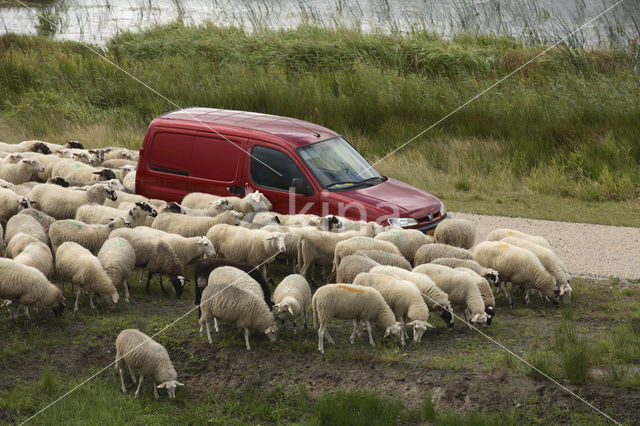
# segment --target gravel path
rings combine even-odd
[[[484,241],[488,233],[497,228],[511,228],[531,234],[544,236],[550,243],[558,255],[565,263],[572,274],[579,276],[600,278],[613,276],[618,278],[636,280],[640,279],[640,228],[588,224],[496,216],[490,216],[450,212],[451,217],[467,219],[475,223],[477,231],[476,241]]]

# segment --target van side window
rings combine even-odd
[[[250,175],[252,180],[256,185],[267,188],[288,191],[292,184],[293,178],[301,178],[306,182],[304,176],[288,155],[278,150],[257,145],[251,151]],[[274,172],[273,170],[277,171],[281,176]]]

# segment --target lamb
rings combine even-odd
[[[358,274],[362,272],[368,272],[373,268],[380,264],[368,257],[356,254],[347,256],[343,259],[337,269],[336,278],[337,282],[346,283],[353,283],[353,281]]]
[[[429,276],[422,274],[406,270],[401,268],[390,266],[379,265],[371,269],[368,273],[375,274],[381,274],[390,275],[402,280],[413,283],[420,293],[430,312],[433,312],[442,318],[450,329],[454,324],[453,310],[447,294],[439,288]]]
[[[274,309],[276,312],[276,318],[281,320],[282,326],[284,328],[285,319],[288,313],[292,317],[294,334],[297,334],[297,329],[296,318],[302,314],[304,321],[304,328],[307,329],[307,322],[306,309],[311,305],[311,292],[308,281],[302,275],[296,274],[291,274],[284,278],[274,291]]]
[[[83,289],[89,296],[91,309],[95,309],[93,301],[93,295],[96,295],[111,307],[115,307],[119,299],[118,293],[113,283],[104,270],[99,260],[85,248],[74,242],[69,241],[61,244],[55,252],[55,266],[61,282],[61,288],[64,289],[65,283],[70,281],[76,288],[76,295],[74,311],[78,311],[78,300]]]
[[[115,179],[115,173],[108,169],[98,169],[78,161],[64,159],[53,164],[51,168],[51,176],[59,176],[65,179],[72,185],[77,185],[77,186],[94,184],[100,181],[105,181],[111,179]]]
[[[30,243],[16,256],[12,259],[26,266],[30,266],[42,272],[48,279],[51,277],[53,270],[53,257],[51,251],[47,245],[39,241]]]
[[[74,242],[89,250],[92,254],[96,255],[113,230],[120,228],[129,226],[128,221],[122,217],[116,217],[107,224],[103,225],[99,224],[87,224],[80,221],[69,219],[56,221],[51,226],[49,230],[49,237],[51,242],[51,246],[54,252],[65,242],[70,241]]]
[[[181,235],[185,237],[203,236],[215,225],[221,224],[238,225],[241,214],[235,211],[230,210],[213,217],[190,216],[171,213],[163,213],[157,216],[152,225],[152,228]]]
[[[107,224],[115,217],[125,215],[121,209],[94,204],[80,206],[76,212],[75,219],[88,224]],[[151,205],[146,202],[137,202],[127,213],[127,219],[132,227],[141,226],[145,224],[147,217],[157,217],[157,211]]]
[[[9,258],[13,258],[23,251],[26,246],[31,243],[37,242],[41,242],[36,238],[31,235],[19,232],[8,242],[7,247],[5,252],[5,256]]]
[[[266,281],[268,279],[267,266],[274,261],[277,254],[286,251],[285,240],[286,234],[275,232],[270,232],[259,230],[251,230],[244,228],[240,228],[225,224],[219,224],[214,226],[208,231],[206,236],[212,242],[217,253],[227,259],[231,259],[235,261],[252,265],[256,265],[261,272]]]
[[[135,193],[135,186],[136,170],[132,170],[134,171],[130,171],[123,177],[122,182],[126,192],[133,193]]]
[[[24,209],[18,211],[18,215],[28,215],[34,218],[42,227],[47,234],[50,226],[50,225],[54,223],[56,219],[41,211],[31,207]]]
[[[507,237],[518,237],[527,240],[544,247],[550,249],[552,249],[551,245],[544,237],[531,235],[523,232],[511,229],[505,228],[500,228],[494,230],[487,235],[487,241],[499,241]]]
[[[413,264],[416,266],[423,264],[429,263],[433,260],[438,258],[447,257],[461,259],[473,259],[472,253],[468,250],[447,245],[445,244],[435,243],[433,244],[427,244],[420,247],[416,253]]]
[[[246,348],[250,351],[249,337],[251,330],[265,333],[272,343],[276,341],[278,330],[273,317],[268,307],[260,297],[249,291],[227,283],[209,285],[204,289],[200,306],[202,314],[199,320],[201,335],[203,330],[203,326],[206,325],[208,343],[213,344],[209,326],[210,319],[218,319],[224,322],[234,323],[236,327],[244,329],[244,333]]]
[[[271,301],[271,293],[268,286],[264,287],[261,283],[265,281],[258,282],[243,270],[230,266],[222,266],[214,269],[210,274],[207,281],[207,285],[218,284],[228,284],[236,286],[248,291],[252,292],[263,299],[271,311],[274,305]]]
[[[207,237],[183,237],[177,234],[170,233],[155,229],[142,226],[144,227],[138,227],[137,229],[153,236],[161,238],[169,243],[182,263],[185,265],[195,258],[206,255],[207,256],[215,256],[216,253],[212,243]]]
[[[383,240],[393,243],[400,251],[405,258],[410,262],[414,260],[416,251],[422,246],[426,244],[432,244],[435,240],[433,237],[429,236],[418,230],[412,229],[394,228],[380,233],[375,236],[375,240]]]
[[[491,288],[489,284],[486,279],[477,273],[473,270],[465,267],[456,267],[455,270],[464,272],[468,274],[472,277],[478,288],[482,297],[483,302],[485,307],[485,312],[487,316],[487,325],[490,325],[492,321],[495,316],[495,298]]]
[[[106,240],[98,253],[97,257],[105,272],[116,288],[122,284],[125,294],[124,299],[128,304],[130,301],[130,287],[128,279],[135,267],[136,260],[135,251],[129,242],[125,238],[114,237]]]
[[[510,306],[513,307],[513,298],[504,284],[507,281],[520,285],[525,289],[525,303],[529,303],[529,290],[534,289],[539,291],[546,297],[557,304],[560,290],[556,290],[556,279],[548,273],[536,255],[530,251],[504,242],[486,241],[476,245],[474,252],[474,259],[483,266],[497,270],[502,278],[501,286],[509,301]]]
[[[159,398],[157,389],[166,388],[170,399],[175,397],[175,390],[177,386],[183,386],[183,384],[177,381],[177,374],[172,364],[167,351],[163,346],[145,334],[136,329],[126,329],[120,332],[116,340],[116,354],[115,367],[119,372],[123,393],[128,393],[124,382],[123,373],[124,363],[127,365],[133,382],[136,383],[134,372],[139,373],[138,385],[134,398],[138,397],[144,377],[152,377],[155,400]]]
[[[44,172],[45,169],[43,164],[36,158],[25,158],[16,163],[10,163],[0,164],[0,178],[1,178],[15,185],[31,181],[33,176],[38,173]]]
[[[272,210],[272,205],[266,197],[260,192],[248,193],[244,198],[234,197],[223,197],[233,205],[233,209],[245,214],[253,211]],[[204,193],[195,192],[185,196],[182,201],[182,206],[185,207],[195,209],[203,209],[208,207],[212,202],[216,201],[222,197]]]
[[[65,306],[62,291],[50,282],[40,271],[35,268],[21,264],[15,260],[0,258],[0,300],[4,299],[12,301],[15,305],[13,312],[10,311],[11,318],[17,319],[19,306],[25,307],[27,317],[29,317],[28,308],[32,306],[46,308],[53,308],[55,315],[60,315]]]
[[[127,240],[134,249],[136,256],[136,266],[145,267],[148,269],[146,288],[146,292],[150,294],[150,281],[153,274],[158,274],[159,284],[164,294],[168,295],[163,283],[162,275],[168,275],[177,298],[180,298],[184,289],[185,282],[184,275],[184,267],[177,255],[169,243],[160,238],[152,236],[137,229],[121,228],[113,231],[109,237],[121,237]]]
[[[486,324],[487,320],[484,303],[480,292],[473,278],[467,273],[455,270],[446,266],[433,264],[422,264],[413,269],[414,272],[422,273],[430,277],[440,289],[447,293],[451,302],[454,307],[458,306],[463,309],[466,320],[473,324]]]
[[[260,286],[265,296],[265,300],[271,310],[273,304],[270,299],[270,289],[262,275],[256,267],[248,264],[236,262],[219,258],[205,258],[198,261],[194,270],[195,293],[194,304],[199,306],[201,301],[202,291],[208,284],[209,274],[215,269],[224,266],[231,266],[243,271],[260,284]],[[198,318],[201,316],[200,307],[199,310]]]
[[[358,251],[365,250],[378,250],[402,256],[401,252],[399,250],[394,244],[387,241],[379,240],[375,240],[374,238],[362,236],[356,236],[337,243],[334,251],[333,262],[333,267],[331,273],[331,277],[335,276],[338,266],[342,258],[352,254],[357,254]]]
[[[108,198],[115,201],[117,197],[115,191],[109,186],[102,184],[96,184],[91,186],[85,191],[81,191],[64,188],[57,185],[49,184],[42,184],[36,186],[30,194],[30,198],[37,202],[39,209],[57,219],[69,219],[74,217],[78,208],[83,205],[92,203],[101,204]]]
[[[324,336],[333,345],[334,341],[327,330],[328,322],[334,319],[353,320],[354,328],[350,338],[351,344],[355,343],[358,321],[364,321],[368,333],[370,345],[375,346],[371,330],[371,321],[376,322],[385,329],[385,337],[392,334],[401,341],[403,340],[403,331],[400,323],[396,321],[393,313],[378,290],[371,287],[360,286],[351,284],[327,284],[316,291],[312,298],[312,303],[314,323],[314,327],[318,328],[318,348],[321,354],[324,354]]]
[[[27,215],[19,215],[21,214],[13,216],[8,222],[7,221],[5,239],[8,244],[17,233],[22,232],[33,236],[46,245],[49,245],[49,239],[43,228],[34,217]]]
[[[553,251],[549,249],[525,239],[517,237],[507,237],[500,240],[503,242],[529,250],[536,255],[544,267],[556,280],[556,289],[559,290],[559,295],[563,296],[568,289],[568,291],[570,296],[571,288],[567,279],[566,269],[563,264]]]
[[[434,233],[434,236],[437,243],[446,244],[452,246],[466,249],[470,249],[474,245],[476,232],[475,226],[471,221],[463,219],[454,219],[442,220],[437,226]]]
[[[454,268],[462,267],[470,269],[486,279],[489,283],[499,286],[499,272],[492,269],[484,267],[474,260],[466,259],[447,258],[443,257],[444,258],[433,259],[430,263],[438,264]]]
[[[413,327],[414,342],[418,343],[427,327],[432,327],[428,322],[429,310],[416,286],[411,282],[398,279],[390,275],[382,274],[361,273],[356,278],[352,284],[371,287],[379,291],[399,321],[402,327],[403,335],[401,341],[403,346],[408,335],[406,333],[406,325]],[[409,319],[411,322],[405,324]]]

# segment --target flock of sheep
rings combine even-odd
[[[208,341],[212,343],[210,322],[219,333],[219,321],[243,328],[247,350],[251,332],[263,333],[273,342],[286,320],[293,320],[294,334],[301,319],[307,327],[307,309],[312,306],[314,328],[318,329],[318,350],[324,354],[324,340],[335,343],[326,327],[332,319],[352,320],[351,344],[365,329],[373,346],[372,323],[382,327],[385,336],[392,335],[405,345],[410,327],[416,344],[430,326],[428,313],[435,312],[451,328],[454,323],[454,308],[462,313],[469,326],[490,325],[496,314],[495,294],[502,290],[513,307],[512,288],[521,287],[526,304],[533,292],[554,303],[571,295],[569,272],[544,238],[508,229],[497,229],[485,241],[475,245],[475,226],[469,221],[454,219],[443,220],[432,237],[421,232],[332,216],[284,215],[271,212],[271,202],[258,191],[242,197],[219,197],[202,193],[190,193],[179,203],[145,198],[134,193],[137,152],[117,147],[86,150],[76,141],[64,146],[41,141],[26,141],[19,144],[0,144],[0,248],[7,247],[0,261],[0,302],[9,309],[10,319],[17,319],[21,308],[29,318],[29,308],[52,308],[57,315],[65,308],[64,285],[70,283],[75,294],[74,311],[79,309],[80,296],[87,293],[92,310],[97,302],[115,310],[122,290],[126,302],[131,301],[129,277],[137,266],[141,283],[146,269],[146,292],[154,275],[166,295],[163,279],[168,277],[178,298],[188,282],[184,276],[185,265],[196,260],[193,280],[201,334],[206,329]],[[125,393],[123,369],[126,363],[134,383],[139,373],[137,397],[144,377],[152,380],[155,388],[166,388],[171,398],[180,384],[166,349],[138,330],[122,330],[116,341],[116,363]],[[276,286],[267,267],[276,261],[286,263],[292,272]],[[317,285],[312,278],[319,275],[332,284]],[[59,285],[50,283],[55,271]],[[315,265],[323,271],[314,274]]]

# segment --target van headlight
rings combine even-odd
[[[444,203],[441,204],[440,213],[440,217],[444,217],[447,213],[447,210],[444,204]]]
[[[416,225],[418,224],[417,220],[416,220],[412,218],[388,218],[387,220],[389,224],[389,225],[393,226],[402,227],[406,227]]]

